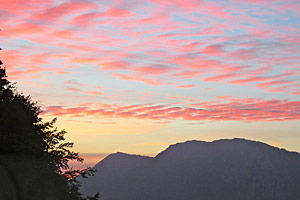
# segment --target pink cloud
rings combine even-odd
[[[51,5],[54,3],[53,0],[44,0],[42,4],[39,0],[21,0],[7,1],[3,0],[5,1],[1,1],[1,9],[3,9],[13,13],[16,14],[24,13],[27,10],[38,10],[43,9],[47,6]]]
[[[47,9],[43,10],[44,11],[40,13],[33,16],[33,19],[40,21],[44,21],[52,22],[59,19],[60,18],[67,15],[76,14],[76,13],[92,9],[97,9],[98,7],[96,4],[90,1],[78,0],[69,0],[71,1],[64,2],[58,5],[56,5]]]
[[[71,87],[66,89],[69,91],[76,92],[80,92],[81,90],[77,88],[76,88]]]
[[[193,88],[195,81],[199,81],[211,89],[211,82],[218,82],[238,85],[245,88],[251,87],[269,92],[285,92],[291,94],[298,94],[299,74],[299,57],[295,54],[300,50],[297,45],[299,28],[281,22],[286,17],[292,17],[286,11],[278,9],[280,4],[290,12],[296,12],[300,7],[291,1],[277,3],[273,4],[272,1],[263,1],[249,0],[244,4],[239,0],[217,4],[208,1],[176,0],[137,2],[126,4],[122,1],[114,2],[102,2],[81,0],[59,1],[16,0],[1,2],[1,8],[6,11],[1,12],[1,26],[4,30],[0,34],[6,46],[11,46],[17,50],[3,51],[1,58],[8,65],[9,73],[15,80],[40,78],[46,75],[52,77],[56,75],[63,77],[70,73],[81,73],[84,66],[94,66],[110,72],[105,73],[94,70],[91,72],[105,74],[106,78],[118,78],[114,81],[134,81],[154,86],[172,85],[177,88]],[[81,90],[82,94],[91,95],[99,95],[103,93],[93,86],[89,84],[89,90]],[[258,15],[262,14],[267,19],[269,14],[277,20],[279,24],[268,23]],[[76,84],[68,84],[68,88],[84,87]],[[112,98],[121,98],[120,95],[110,94]],[[253,8],[247,4],[256,4]],[[272,74],[281,74],[276,77]],[[216,85],[215,92],[219,89]]]
[[[103,92],[95,91],[86,91],[83,93],[90,95],[103,95],[104,93]]]
[[[223,74],[210,77],[204,78],[204,81],[209,81],[216,82],[223,81],[225,79],[235,78],[239,76],[239,74],[235,73],[229,73],[227,74]],[[236,82],[232,81],[231,83],[239,83],[241,82]]]
[[[184,99],[191,98],[191,96],[170,96],[165,99],[182,99],[183,98]]]
[[[89,85],[87,84],[83,84],[78,82],[74,80],[67,80],[69,81],[65,81],[64,84],[69,85],[74,85],[82,87],[86,87]]]
[[[162,85],[167,85],[174,84],[176,83],[168,82],[164,82],[157,80],[149,78],[144,77],[139,75],[134,75],[118,74],[117,73],[112,75],[114,76],[121,80],[128,81],[135,81],[142,82],[146,84],[159,86]]]
[[[79,92],[86,95],[98,96],[99,95],[104,95],[104,93],[99,91],[89,90],[85,90],[74,87],[69,87],[65,90],[73,92]],[[77,86],[81,86],[80,84],[76,84],[76,81],[75,83]],[[74,84],[74,83],[70,83],[73,84]],[[86,87],[85,85],[84,87]]]
[[[141,105],[125,106],[112,105],[97,109],[85,107],[74,107],[72,108],[56,106],[48,107],[45,113],[49,115],[59,116],[66,115],[76,117],[88,115],[91,116],[115,117],[120,118],[138,118],[136,119],[144,118],[156,120],[175,120],[198,121],[208,120],[211,121],[242,121],[246,122],[263,121],[273,121],[296,120],[300,119],[300,101],[275,100],[268,100],[251,98],[249,99],[231,99],[226,103],[211,101],[193,104],[193,107],[172,107],[165,105],[155,105],[157,106]]]
[[[197,85],[190,84],[188,85],[179,85],[175,87],[180,88],[185,88],[185,89],[189,88],[198,87]]]
[[[136,16],[136,14],[135,14],[130,11],[124,9],[114,8],[108,8],[103,15],[107,17],[129,17]]]
[[[226,52],[222,49],[222,45],[210,45],[212,46],[207,46],[202,49],[201,52],[202,53],[207,54],[213,56],[220,56]]]
[[[141,92],[140,94],[144,96],[149,96],[147,97],[156,96],[160,95],[160,93],[153,93]]]
[[[228,11],[224,11],[228,8],[224,6],[220,6],[218,3],[210,2],[208,3],[206,3],[206,4],[202,12],[203,12],[211,16],[220,17],[218,18],[227,19],[237,19],[236,17],[232,16],[230,12]]]
[[[107,22],[102,18],[124,18],[128,17],[128,18],[137,16],[138,15],[128,10],[124,9],[109,7],[111,8],[107,8],[104,12],[90,12],[86,13],[73,17],[70,21],[70,23],[81,27],[85,27],[90,25],[93,24],[97,24],[101,23],[105,24]]]
[[[100,64],[102,70],[122,70],[127,69],[130,65],[130,63],[122,61],[113,61],[111,62],[107,62]]]
[[[200,75],[202,75],[205,73],[202,71],[183,71],[176,73],[171,75],[171,76],[185,78],[193,78]]]
[[[77,58],[73,58],[72,57],[71,62],[76,63],[95,63],[99,62],[99,59],[98,58],[90,57],[85,57],[87,58],[81,57],[82,58],[78,57]]]
[[[201,3],[203,1],[184,0],[186,1],[178,0],[166,0],[162,1],[158,0],[148,0],[148,1],[158,5],[160,6],[164,6],[168,7],[172,6],[174,8],[180,8],[188,10],[194,10],[198,9],[201,5]]]
[[[293,83],[294,81],[277,80],[276,80],[275,81],[271,81],[257,84],[256,83],[255,87],[260,88],[267,89],[273,86],[275,86],[289,84]]]
[[[170,72],[174,70],[174,69],[175,68],[164,65],[158,64],[154,64],[152,65],[140,67],[135,68],[134,71],[142,73],[157,75],[161,74],[165,74]]]
[[[280,75],[276,76],[267,76],[269,77],[257,76],[250,77],[243,79],[238,79],[230,81],[230,83],[235,84],[241,85],[253,82],[259,82],[273,80],[281,77],[280,76]]]
[[[30,23],[21,23],[23,24],[13,25],[5,26],[3,27],[4,31],[1,32],[1,36],[9,38],[14,37],[16,37],[22,35],[32,36],[34,34],[42,34],[46,32],[46,27],[42,25],[38,24]]]
[[[213,35],[217,35],[222,33],[222,31],[213,27],[209,27],[204,29],[203,28],[200,32],[190,33],[169,33],[163,34],[158,37],[162,38],[177,37],[179,36],[184,37],[198,36],[202,36],[204,35],[206,36]]]
[[[185,44],[181,46],[180,50],[184,52],[190,52],[198,50],[201,45],[204,45],[201,43],[197,42],[193,42],[191,43]]]
[[[233,52],[230,53],[230,55],[233,59],[234,58],[241,60],[250,60],[255,59],[256,54],[255,56],[256,50],[254,49],[240,49],[238,50],[237,50]]]
[[[204,88],[200,90],[206,91],[209,91],[213,89],[211,88]]]
[[[234,97],[231,96],[216,96],[217,99],[230,99]]]

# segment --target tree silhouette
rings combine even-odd
[[[73,142],[65,142],[65,130],[58,130],[54,125],[57,119],[55,118],[50,122],[43,122],[40,116],[41,110],[37,103],[31,100],[31,97],[17,92],[15,84],[7,80],[6,71],[0,59],[0,172],[1,182],[0,197],[6,199],[58,199],[66,200],[71,199],[82,200],[86,199],[91,200],[98,199],[98,193],[93,197],[89,197],[83,198],[79,191],[80,183],[75,179],[79,175],[85,176],[92,175],[94,171],[89,168],[81,170],[74,170],[69,166],[68,161],[75,160],[81,162],[84,160],[78,154],[72,150]]]

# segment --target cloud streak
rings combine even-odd
[[[225,102],[219,101],[203,102],[190,104],[189,106],[184,107],[180,106],[176,107],[168,105],[139,105],[123,106],[106,104],[104,105],[99,105],[100,108],[96,109],[89,107],[74,107],[52,106],[48,107],[44,114],[56,116],[63,116],[65,115],[73,117],[92,116],[96,117],[129,118],[143,119],[160,120],[175,120],[198,121],[240,121],[247,122],[270,121],[300,120],[300,101],[274,100],[255,99],[251,98],[245,99],[237,99],[229,97],[218,99],[225,99]]]
[[[129,0],[111,1],[71,0],[59,1],[16,0],[8,1],[0,0],[1,5],[0,12],[1,19],[0,24],[1,28],[0,37],[5,43],[0,58],[7,66],[9,77],[16,81],[27,81],[27,85],[34,87],[33,91],[39,94],[48,95],[48,89],[57,95],[67,94],[64,100],[56,101],[53,105],[61,105],[61,101],[74,106],[73,100],[79,101],[76,97],[89,98],[106,103],[109,108],[96,109],[91,107],[48,107],[46,113],[53,115],[84,116],[88,115],[140,119],[193,120],[197,121],[208,120],[275,121],[299,119],[298,109],[293,106],[298,105],[299,98],[300,72],[299,3],[293,0],[281,1],[245,1],[235,0],[231,1],[173,0],[160,1],[156,0],[134,1]],[[152,105],[130,109],[120,106],[113,107],[114,103],[121,106],[121,102],[136,106],[138,102]],[[230,102],[216,102],[211,99],[216,96],[231,96]],[[260,99],[250,103],[241,99],[241,95]],[[196,104],[186,106],[182,103],[191,102]],[[202,104],[196,101],[201,97]],[[265,100],[271,97],[275,100]],[[267,107],[262,106],[263,101]],[[170,96],[165,95],[172,92]]]

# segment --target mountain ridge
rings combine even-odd
[[[136,154],[131,154],[123,152],[117,152],[109,154],[106,158],[108,157],[121,156],[133,156],[147,158],[152,158],[154,159],[160,156],[160,155],[173,148],[175,148],[182,145],[187,145],[193,143],[202,144],[206,145],[218,143],[223,142],[234,142],[236,141],[241,142],[245,142],[258,144],[276,149],[295,154],[300,155],[300,153],[295,151],[286,150],[285,148],[281,148],[271,145],[259,141],[244,139],[246,138],[234,138],[232,139],[222,139],[210,141],[192,140],[188,140],[184,142],[180,142],[173,144],[169,145],[167,148],[156,155],[154,156],[148,156]],[[98,162],[95,166],[99,163],[106,159],[104,157],[104,159]]]
[[[83,185],[81,190],[85,196],[99,191],[104,200],[139,199],[147,200],[154,199],[172,199],[176,200],[187,199],[197,199],[201,198],[213,200],[218,199],[232,200],[236,199],[251,200],[255,199],[292,200],[300,199],[300,154],[296,152],[292,152],[257,141],[248,140],[241,138],[236,138],[232,139],[223,139],[210,142],[193,140],[171,145],[154,157],[136,155],[118,152],[110,155],[93,167],[99,171],[94,176],[82,181]]]

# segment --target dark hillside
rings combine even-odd
[[[241,200],[264,200],[268,199],[277,200],[300,200],[300,154],[273,147],[263,143],[241,139],[231,139],[229,140],[219,140],[211,142],[195,141],[189,141],[169,146],[168,148],[153,158],[121,153],[112,154],[95,166],[98,171],[95,176],[83,181],[82,191],[86,194],[93,194],[99,191],[103,200],[160,200],[171,199],[176,200],[193,199],[197,200],[201,199],[218,200]]]

